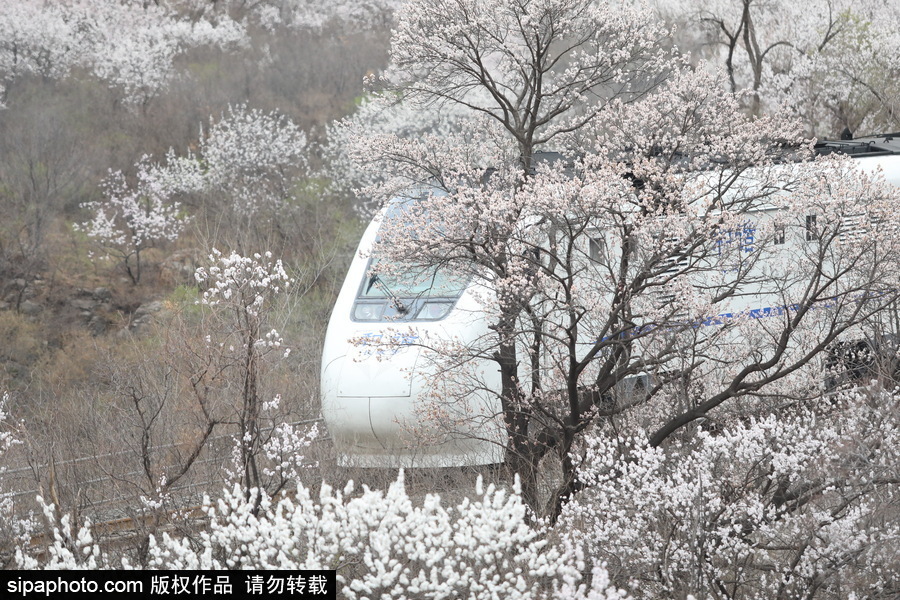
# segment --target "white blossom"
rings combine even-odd
[[[164,168],[150,162],[150,157],[145,155],[136,165],[136,181],[134,185],[129,184],[122,172],[112,173],[103,185],[104,199],[85,203],[81,206],[92,213],[92,219],[77,226],[106,250],[122,258],[129,273],[135,282],[140,278],[140,252],[163,242],[176,240],[188,221],[179,202],[172,199],[172,192],[166,180]],[[135,257],[136,265],[130,262],[131,257]]]
[[[299,486],[295,497],[276,501],[262,494],[257,505],[262,509],[254,515],[255,498],[248,501],[241,490],[225,491],[218,501],[207,500],[203,507],[210,519],[210,529],[200,534],[199,547],[167,534],[151,543],[152,568],[201,569],[335,569],[345,598],[380,597],[457,598],[546,598],[577,584],[580,574],[569,561],[570,557],[547,545],[541,533],[526,523],[527,510],[517,491],[478,486],[480,498],[463,500],[453,508],[444,508],[438,495],[428,495],[419,506],[407,495],[402,473],[385,493],[364,487],[361,493],[354,495],[352,481],[342,493],[324,483],[316,500],[305,487]],[[622,598],[598,567],[590,593],[584,598]]]
[[[293,282],[285,270],[280,259],[273,261],[271,252],[245,257],[233,252],[227,256],[214,248],[209,257],[212,267],[196,269],[195,276],[198,283],[204,284],[206,288],[201,297],[201,302],[212,307],[222,303],[235,303],[251,317],[258,317],[262,308],[269,298],[280,293]],[[280,346],[283,341],[277,331],[273,329],[261,337],[255,336],[253,343],[260,343],[265,346]]]
[[[882,520],[882,511],[898,498],[896,440],[899,434],[896,395],[857,391],[818,401],[825,405],[731,423],[715,432],[701,431],[664,449],[649,447],[644,439],[597,433],[589,438],[578,476],[586,489],[566,507],[557,528],[565,543],[579,547],[592,564],[615,564],[614,580],[625,586],[634,581],[632,591],[638,598],[701,596],[712,586],[739,597],[772,598],[783,592],[792,597],[812,595],[838,584],[844,597],[889,589],[898,574],[896,545],[900,539],[900,525]]]
[[[45,2],[38,0],[22,0],[0,4],[0,79],[11,81],[25,74],[37,74],[52,78],[64,78],[74,69],[84,69],[121,91],[126,101],[133,104],[144,103],[162,91],[175,75],[174,59],[189,49],[198,46],[216,46],[226,49],[240,48],[247,43],[244,26],[230,19],[222,19],[215,23],[205,20],[193,21],[158,3],[112,2],[105,0],[73,0],[65,2]]]

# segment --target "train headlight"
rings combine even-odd
[[[357,321],[381,321],[387,302],[378,302],[376,303],[368,302],[366,303],[357,303],[354,308],[353,315],[353,319]]]
[[[428,320],[438,320],[444,318],[449,312],[453,306],[454,302],[438,301],[436,302],[425,302],[421,307],[416,315],[415,319]]]

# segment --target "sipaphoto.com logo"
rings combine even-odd
[[[104,576],[93,572],[91,576],[83,575],[79,577],[73,574],[61,575],[51,578],[39,578],[31,574],[17,577],[6,581],[6,590],[8,594],[25,597],[35,595],[39,595],[47,597],[61,595],[110,593],[123,594],[133,593],[141,594],[144,588],[143,581]]]
[[[65,600],[82,595],[113,594],[116,600],[166,598],[170,600],[187,600],[217,598],[224,600],[257,596],[266,600],[335,600],[337,587],[335,570],[291,570],[258,572],[252,571],[213,571],[183,570],[127,571],[99,570],[62,571],[51,574],[44,571],[0,571],[0,598],[29,597],[58,598]]]

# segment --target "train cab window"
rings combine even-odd
[[[375,269],[380,259],[371,259],[360,287],[352,315],[354,321],[364,321],[420,320],[429,321],[439,320],[447,316],[468,285],[469,278],[440,267],[416,265],[395,265],[389,269]]]
[[[467,286],[468,278],[460,276],[447,269],[432,266],[410,265],[376,273],[372,272],[378,263],[378,259],[373,259],[370,263],[360,291],[359,298],[434,298],[458,298]]]

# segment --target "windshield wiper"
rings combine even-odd
[[[379,277],[378,274],[373,274],[370,278],[365,293],[368,294],[372,287],[376,284],[381,289],[392,302],[399,314],[406,314],[410,310],[406,306]]]

